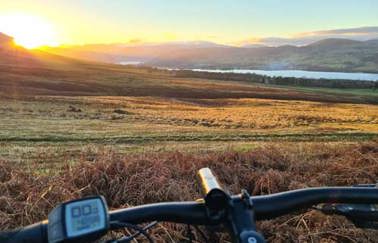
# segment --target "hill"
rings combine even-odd
[[[0,64],[4,65],[9,64],[7,65],[15,64],[21,60],[21,58],[25,64],[31,57],[30,53],[29,53],[23,48],[15,45],[14,40],[13,38],[0,32],[0,56],[1,54]]]
[[[14,45],[14,41],[12,37],[9,36],[2,33],[0,33],[0,49],[10,48],[10,47]]]
[[[2,57],[0,64],[0,95],[10,97],[24,95],[30,96],[39,95],[79,95],[126,96],[151,96],[184,99],[189,98],[211,99],[220,98],[260,98],[294,100],[303,100],[337,102],[368,103],[374,102],[370,96],[316,92],[305,92],[290,88],[283,88],[268,86],[259,83],[222,80],[212,80],[207,78],[185,77],[179,77],[175,72],[146,68],[140,68],[128,66],[90,62],[78,60],[51,54],[41,51],[29,51],[18,47],[7,50],[7,54]]]
[[[37,95],[71,95],[134,96],[151,96],[184,99],[191,98],[210,99],[219,98],[259,98],[293,100],[302,100],[336,102],[369,103],[376,103],[371,95],[352,95],[348,93],[341,93],[306,91],[289,88],[274,87],[257,82],[246,82],[242,79],[230,81],[234,78],[228,78],[224,80],[217,80],[205,77],[181,77],[174,72],[172,72],[144,67],[136,67],[84,61],[36,50],[32,51],[11,45],[5,50],[0,62],[0,95],[10,97],[24,95],[32,96]],[[232,52],[234,48],[224,47],[216,47],[208,48],[198,47],[198,53],[206,56],[208,51],[212,50],[214,54],[222,56],[223,52]],[[146,55],[152,50],[156,50],[156,55],[160,55],[165,52],[154,46],[148,46],[145,51]],[[181,55],[192,53],[192,49],[185,47],[187,43],[181,46]],[[291,49],[296,47],[289,46],[281,48]],[[239,53],[246,49],[239,48]],[[171,52],[172,59],[175,54]],[[173,49],[177,47],[169,46]]]
[[[334,38],[328,38],[330,39],[326,39],[315,42],[307,46],[312,47],[333,47],[338,46],[353,45],[362,43],[364,42],[359,41],[346,39]]]
[[[148,65],[175,68],[230,68],[253,69],[297,69],[323,71],[370,72],[378,72],[378,45],[377,41],[357,41],[345,39],[333,39],[322,40],[306,46],[292,46],[288,45],[276,47],[258,46],[245,46],[241,47],[229,46],[222,46],[214,44],[200,45],[194,43],[178,44],[176,43],[156,45],[116,45],[74,46],[63,48],[48,48],[49,52],[72,57],[112,63],[129,62],[140,62]]]

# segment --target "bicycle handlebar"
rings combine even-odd
[[[130,208],[116,210],[110,212],[110,221],[123,221],[131,223],[136,224],[153,221],[163,221],[176,223],[180,223],[200,225],[209,225],[213,224],[206,214],[206,210],[204,202],[188,201],[190,202],[176,202],[158,203],[139,206]]]
[[[47,243],[47,221],[43,221],[43,222],[36,223],[25,227],[3,233],[0,233],[0,242],[9,243],[19,242],[20,243]]]
[[[297,210],[321,203],[340,203],[373,204],[378,203],[378,188],[338,187],[330,187],[326,188],[314,188],[302,189],[268,195],[251,197],[254,207],[257,220],[263,220],[278,217]],[[178,223],[200,224],[209,225],[213,223],[209,219],[205,210],[205,206],[203,202],[181,202],[159,203],[117,210],[110,212],[110,220],[125,221],[137,224],[150,221],[166,221]],[[233,196],[232,200],[240,200],[240,196]]]
[[[258,220],[270,219],[279,216],[320,203],[343,203],[366,204],[378,204],[378,188],[360,187],[329,187],[327,188],[314,188],[302,189],[261,196],[255,196],[251,197],[253,204],[255,215]],[[174,202],[150,204],[129,208],[116,210],[110,212],[110,221],[122,221],[136,224],[153,221],[164,221],[168,222],[201,225],[214,225],[222,223],[224,219],[214,220],[209,217],[207,213],[205,203],[198,201],[190,202]],[[4,240],[4,242],[47,242],[47,221],[39,223],[11,232],[0,234],[0,240],[3,242],[4,237],[11,237],[8,241]],[[232,197],[232,202],[238,202],[243,199],[237,195]],[[111,230],[117,229],[114,226]]]
[[[260,220],[269,219],[283,215],[302,208],[310,207],[313,205],[323,203],[343,203],[366,204],[378,204],[378,188],[364,187],[328,187],[324,188],[320,187],[321,188],[314,188],[302,189],[278,193],[270,195],[258,196],[252,197],[255,207],[256,218]]]

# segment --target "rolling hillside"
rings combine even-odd
[[[230,68],[253,69],[296,69],[330,71],[361,72],[378,72],[378,40],[362,41],[357,41],[345,39],[325,39],[306,46],[290,46],[290,45],[275,47],[259,46],[247,46],[243,47],[225,46],[208,43],[170,43],[158,45],[138,45],[134,46],[122,45],[99,45],[75,46],[60,48],[51,48],[47,51],[63,55],[78,58],[112,63],[129,62],[140,62],[147,65],[168,67],[175,68]]]
[[[139,68],[119,65],[99,63],[78,60],[47,53],[42,51],[31,51],[9,44],[7,48],[2,48],[3,55],[0,64],[0,95],[10,97],[24,95],[74,95],[151,96],[185,99],[190,98],[260,98],[294,100],[303,100],[337,102],[371,103],[371,98],[357,95],[299,91],[291,88],[283,88],[243,82],[214,80],[202,78],[193,78],[177,77],[174,72],[170,72],[148,68]]]

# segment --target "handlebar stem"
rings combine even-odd
[[[256,231],[255,216],[254,210],[253,203],[250,196],[247,191],[243,190],[241,195],[238,196],[240,200],[234,200],[230,208],[229,206],[228,213],[227,222],[228,228],[233,236],[233,242],[238,243],[265,243],[264,237]]]

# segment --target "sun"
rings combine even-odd
[[[20,14],[13,14],[7,15],[0,16],[0,32],[2,32],[13,37],[14,37],[16,44],[24,47],[30,49],[37,48],[43,46],[55,46],[59,45],[56,32],[52,25],[47,21],[39,17],[30,15]]]

